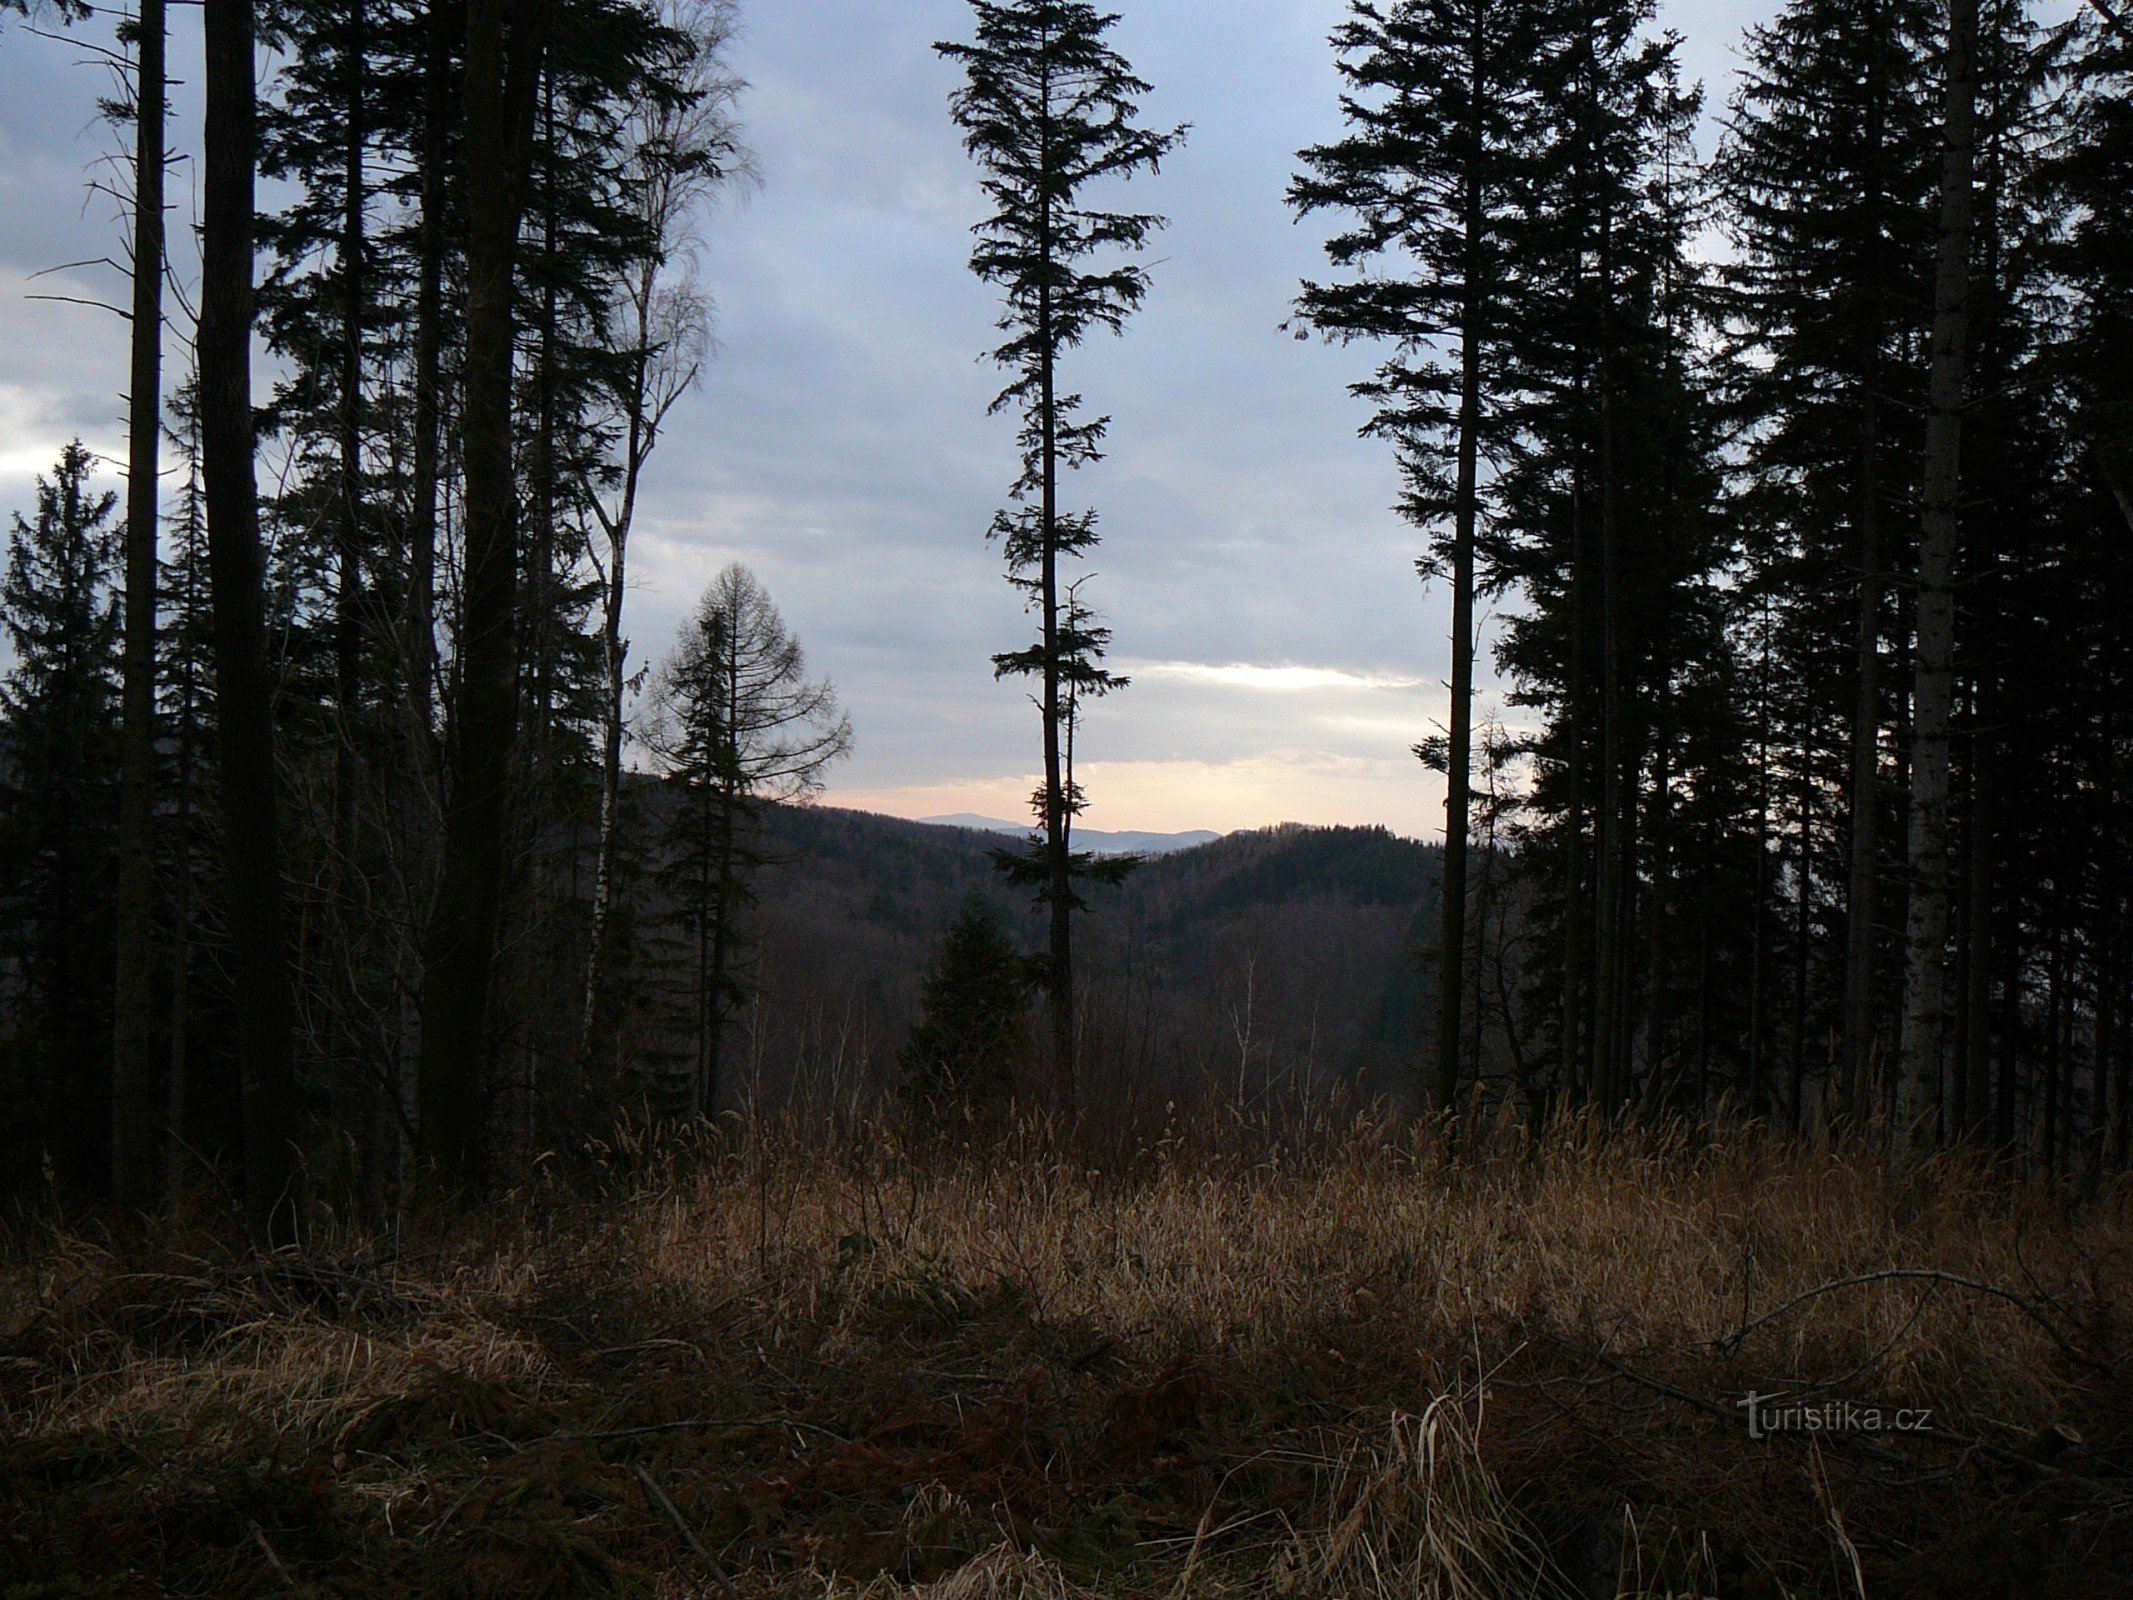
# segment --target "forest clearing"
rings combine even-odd
[[[138,0],[0,0],[0,472],[15,509],[0,556],[0,1600],[681,1600],[2133,1600],[2133,0],[1119,0]]]
[[[612,1151],[604,1182],[537,1180],[481,1218],[411,1217],[397,1238],[327,1237],[302,1258],[232,1253],[205,1217],[122,1241],[65,1231],[7,1242],[0,1398],[11,1445],[0,1468],[0,1592],[12,1595],[663,1595],[1051,1600],[1072,1596],[2107,1596],[2133,1571],[2133,1322],[2125,1193],[2097,1196],[2083,1213],[1955,1162],[1894,1185],[1869,1148],[1797,1149],[1563,1128],[1531,1149],[1516,1138],[1454,1158],[1365,1122],[1315,1141],[1232,1125],[1080,1162],[1035,1128],[972,1130],[922,1150],[741,1128],[718,1150]],[[1928,1429],[1749,1435],[1748,1392],[1930,1411]]]

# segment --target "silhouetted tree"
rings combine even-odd
[[[1164,221],[1155,215],[1106,210],[1085,195],[1089,186],[1156,170],[1187,130],[1156,132],[1137,127],[1138,99],[1150,91],[1104,38],[1118,18],[1080,0],[974,0],[975,42],[935,45],[966,74],[950,105],[992,211],[977,227],[971,270],[1004,291],[1000,329],[1008,338],[990,356],[1013,376],[992,407],[1018,413],[1022,472],[989,533],[1003,543],[1010,579],[1037,615],[1039,637],[1029,648],[995,656],[995,675],[1034,678],[1042,729],[1045,776],[1032,805],[1042,833],[1023,857],[1003,860],[1014,880],[1031,885],[1050,916],[1048,977],[1054,1074],[1064,1108],[1072,1115],[1076,1098],[1076,1047],[1071,918],[1080,903],[1074,880],[1118,876],[1119,867],[1073,852],[1070,828],[1083,803],[1067,781],[1064,750],[1071,704],[1124,684],[1101,666],[1107,635],[1068,620],[1061,562],[1085,556],[1098,542],[1095,513],[1060,510],[1059,474],[1100,459],[1108,418],[1081,418],[1079,395],[1060,388],[1059,359],[1100,327],[1117,332],[1146,295],[1148,276],[1131,258]]]
[[[604,331],[616,364],[608,378],[609,404],[619,441],[618,482],[609,494],[589,497],[589,507],[605,538],[605,558],[600,561],[599,821],[580,1025],[580,1050],[590,1051],[605,969],[619,845],[628,645],[623,631],[629,546],[644,473],[673,406],[698,379],[709,346],[711,305],[696,275],[701,207],[715,190],[748,170],[733,107],[740,88],[724,59],[737,22],[730,0],[667,0],[667,23],[689,47],[674,76],[682,95],[645,99],[631,110],[626,136],[628,185],[640,222],[639,254],[616,276]]]
[[[1350,134],[1340,141],[1306,150],[1289,198],[1301,215],[1327,208],[1353,214],[1355,224],[1326,243],[1331,264],[1362,275],[1333,284],[1305,284],[1298,310],[1312,325],[1342,340],[1375,339],[1392,344],[1396,353],[1353,391],[1375,407],[1365,431],[1394,443],[1405,482],[1401,513],[1433,533],[1433,552],[1418,565],[1425,576],[1450,571],[1453,609],[1449,735],[1435,761],[1448,778],[1436,1044],[1429,1100],[1440,1116],[1454,1108],[1461,1073],[1472,736],[1476,524],[1483,507],[1482,463],[1500,463],[1510,440],[1509,415],[1520,380],[1514,355],[1528,268],[1519,248],[1545,107],[1535,91],[1547,41],[1545,8],[1495,5],[1488,0],[1359,0],[1333,36]]]
[[[1918,554],[1908,853],[1912,879],[1908,903],[1902,1053],[1897,1079],[1894,1132],[1899,1159],[1906,1159],[1914,1142],[1932,1143],[1936,1131],[1928,1121],[1942,1090],[1950,1007],[1946,968],[1951,898],[1951,768],[1955,730],[1956,582],[1961,545],[1962,435],[1969,362],[1976,129],[1978,0],[1946,0],[1940,55],[1942,78],[1940,217]]]
[[[122,796],[117,854],[117,931],[114,1012],[112,1185],[115,1196],[139,1204],[155,1193],[154,1008],[156,687],[158,482],[162,421],[161,358],[165,254],[166,0],[141,0],[130,28],[134,40],[130,363],[128,429]]]
[[[929,1120],[1000,1104],[1013,1093],[1028,1044],[1030,993],[1042,970],[1015,944],[998,912],[975,895],[967,900],[943,935],[920,994],[921,1016],[898,1056],[901,1090],[908,1103]]]
[[[518,715],[519,506],[513,468],[512,376],[515,329],[513,272],[527,190],[527,165],[552,0],[529,0],[513,8],[500,0],[471,0],[467,23],[465,155],[469,173],[464,421],[466,552],[454,707],[448,760],[441,878],[425,939],[419,1087],[421,1144],[446,1175],[458,1181],[480,1175],[485,1157],[487,1111],[484,1090],[493,955],[503,891],[506,800]]]
[[[16,514],[0,589],[0,613],[14,661],[0,690],[0,900],[6,914],[4,989],[13,1019],[6,1036],[8,1124],[28,1137],[8,1153],[28,1176],[45,1154],[68,1187],[101,1188],[109,1175],[109,1145],[99,1125],[110,1115],[105,1058],[113,977],[112,856],[118,820],[119,786],[115,781],[120,681],[119,541],[109,523],[118,496],[92,489],[93,458],[78,440],[64,448],[50,478],[39,478],[34,520]]]
[[[1724,268],[1746,468],[1760,498],[1758,567],[1777,567],[1789,617],[1783,637],[1797,673],[1818,688],[1813,746],[1846,752],[1842,989],[1836,1102],[1855,1107],[1881,1040],[1884,738],[1891,698],[1883,656],[1892,628],[1888,575],[1903,559],[1892,522],[1917,493],[1923,387],[1938,168],[1930,74],[1934,28],[1932,0],[1790,0],[1774,19],[1747,31],[1745,63],[1715,173],[1735,256]]]
[[[281,1244],[299,1237],[304,1209],[293,1053],[294,1014],[277,798],[271,668],[267,658],[251,382],[256,148],[256,65],[252,0],[205,0],[206,53],[200,320],[196,340],[206,510],[213,594],[223,825],[244,1128],[245,1210],[255,1239]]]
[[[763,859],[758,820],[764,805],[802,801],[820,788],[824,771],[851,749],[851,729],[830,682],[807,679],[803,649],[752,572],[736,562],[714,579],[658,673],[647,739],[683,795],[668,831],[664,878],[681,907],[681,924],[693,944],[692,979],[697,1044],[693,1098],[698,1115],[716,1115],[720,1093],[723,1035],[735,1007],[747,995],[737,959],[745,939],[744,914],[754,900],[752,875]]]

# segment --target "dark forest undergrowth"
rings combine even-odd
[[[1581,1134],[1447,1160],[1396,1135],[1364,1129],[1305,1154],[1179,1138],[1096,1169],[1014,1133],[919,1152],[755,1133],[713,1151],[619,1152],[601,1172],[510,1196],[481,1214],[424,1211],[388,1240],[322,1235],[305,1255],[259,1259],[226,1244],[212,1216],[123,1236],[84,1221],[17,1229],[0,1264],[0,1596],[927,1596],[930,1600],[1637,1595],[2089,1596],[2122,1593],[2133,1566],[2133,1231],[2125,1198],[2010,1189],[1954,1164],[1898,1188],[1868,1151]],[[1748,1436],[1743,1394],[1930,1410],[1929,1431]]]

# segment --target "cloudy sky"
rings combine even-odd
[[[1441,827],[1442,792],[1406,751],[1443,716],[1448,605],[1412,575],[1416,536],[1389,513],[1395,479],[1384,448],[1355,437],[1364,413],[1343,387],[1369,367],[1369,353],[1300,342],[1279,331],[1299,277],[1315,271],[1320,221],[1295,226],[1281,201],[1296,150],[1338,132],[1328,36],[1343,0],[1119,0],[1115,43],[1153,85],[1148,121],[1193,124],[1188,144],[1133,199],[1173,220],[1154,248],[1154,290],[1126,336],[1075,353],[1069,379],[1114,420],[1110,459],[1081,473],[1071,493],[1100,509],[1104,539],[1089,592],[1114,628],[1114,662],[1133,686],[1091,710],[1080,764],[1095,828],[1233,829],[1283,821],[1381,824],[1425,838]],[[746,0],[733,65],[751,84],[741,108],[763,183],[710,219],[706,274],[719,302],[719,356],[676,415],[650,471],[630,608],[638,655],[663,651],[689,602],[728,560],[754,567],[852,713],[858,749],[832,780],[831,801],[911,816],[966,811],[1018,817],[1038,770],[1038,724],[1021,688],[991,680],[990,654],[1022,643],[1027,625],[982,533],[1013,472],[1011,422],[984,416],[998,376],[976,358],[994,338],[992,295],[964,269],[980,198],[944,106],[955,79],[930,44],[968,31],[964,0]],[[123,285],[94,262],[119,250],[114,206],[86,188],[113,137],[94,114],[108,81],[83,43],[42,41],[10,19],[0,53],[0,508],[28,507],[34,477],[72,434],[115,456],[123,440],[124,326],[108,312],[30,295],[118,299]],[[1722,102],[1752,0],[1672,0],[1687,65]],[[174,143],[197,140],[197,11],[176,9]]]

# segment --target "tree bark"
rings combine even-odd
[[[1071,807],[1063,776],[1061,742],[1063,703],[1059,649],[1058,527],[1057,496],[1058,460],[1055,332],[1049,283],[1039,290],[1041,593],[1044,665],[1042,699],[1045,775],[1045,839],[1048,923],[1048,987],[1055,1079],[1060,1112],[1071,1123],[1079,1113],[1079,1092],[1072,947]],[[1052,246],[1048,197],[1040,241],[1048,269],[1051,264]],[[1049,114],[1041,122],[1046,161],[1051,159]]]
[[[1980,684],[1971,755],[1972,792],[1969,837],[1966,989],[1968,1025],[1965,1056],[1962,1066],[1964,1114],[1961,1126],[1964,1137],[1982,1145],[1990,1137],[1992,1031],[1990,1003],[1994,948],[1993,869],[1995,838],[1995,754],[1993,734],[1984,723],[1989,697]]]
[[[1860,567],[1855,636],[1856,679],[1852,726],[1849,860],[1846,905],[1846,939],[1841,1020],[1840,1082],[1833,1097],[1840,1112],[1860,1115],[1869,1099],[1876,1024],[1876,930],[1879,881],[1880,738],[1881,724],[1880,645],[1885,582],[1880,499],[1882,343],[1881,284],[1869,283],[1866,290],[1873,312],[1865,337],[1859,381],[1860,425],[1859,537]],[[1880,32],[1888,24],[1873,6],[1867,24],[1874,33],[1865,92],[1865,158],[1871,163],[1866,222],[1881,242],[1885,196],[1879,175],[1885,142],[1882,77],[1878,71]]]
[[[1811,930],[1811,893],[1814,882],[1812,740],[1803,740],[1797,784],[1799,811],[1799,838],[1794,887],[1794,960],[1789,1072],[1789,1100],[1790,1131],[1796,1137],[1805,1131],[1805,1091],[1809,972],[1812,951]]]
[[[1769,936],[1771,785],[1770,752],[1770,685],[1771,639],[1767,597],[1761,627],[1757,706],[1757,794],[1754,839],[1756,862],[1751,914],[1753,918],[1745,1096],[1745,1110],[1751,1119],[1764,1115],[1764,1074]]]
[[[619,843],[627,642],[623,635],[628,543],[646,451],[647,373],[651,332],[647,315],[650,284],[638,301],[638,337],[627,419],[623,485],[620,506],[611,519],[600,513],[610,542],[602,611],[601,782],[595,869],[580,1029],[580,1063],[589,1067],[595,1040],[608,957]]]
[[[166,15],[164,0],[142,0],[137,17],[133,241],[122,714],[121,801],[117,867],[115,1025],[112,1097],[111,1193],[123,1206],[145,1205],[156,1189],[153,1045],[155,715],[162,312],[162,280],[165,253]],[[164,1137],[175,1142],[180,1130],[169,1126]]]
[[[363,589],[362,384],[365,248],[364,0],[347,0],[343,40],[343,209],[338,250],[341,285],[342,344],[338,394],[338,471],[339,511],[335,629],[336,735],[331,853],[332,925],[339,929],[354,844],[357,716],[361,687]]]
[[[1447,788],[1441,905],[1438,1033],[1431,1109],[1443,1120],[1455,1115],[1462,1064],[1467,885],[1471,795],[1475,559],[1481,390],[1483,193],[1479,166],[1482,152],[1481,105],[1485,43],[1482,34],[1483,7],[1474,7],[1468,45],[1469,114],[1462,212],[1464,251],[1460,337],[1461,357],[1453,552],[1453,612],[1447,764]]]
[[[524,203],[527,155],[548,10],[545,0],[525,0],[506,29],[506,0],[473,0],[468,13],[466,106],[469,233],[465,390],[466,558],[459,645],[459,683],[449,761],[442,874],[426,937],[418,1095],[422,1147],[448,1181],[479,1181],[486,1154],[484,1072],[494,948],[502,891],[506,806],[517,719],[518,523],[512,453],[513,268]]]
[[[1895,1138],[1901,1160],[1922,1137],[1926,1107],[1942,1081],[1948,1005],[1946,964],[1951,866],[1949,845],[1950,773],[1954,715],[1955,579],[1960,542],[1961,436],[1967,372],[1975,130],[1977,0],[1947,0],[1940,228],[1919,551],[1908,855],[1913,875],[1907,918],[1903,1058],[1898,1080]]]
[[[256,142],[254,20],[251,0],[206,0],[201,304],[197,342],[204,478],[215,636],[229,935],[241,1093],[247,1222],[256,1241],[271,1246],[301,1238],[304,1206],[293,1054],[293,1006],[276,793],[275,743],[264,624],[263,557],[258,533],[250,359],[254,306],[252,268]]]
[[[1609,342],[1611,335],[1611,217],[1601,222],[1598,389],[1601,495],[1601,788],[1595,960],[1595,1028],[1602,1115],[1613,1116],[1627,1097],[1627,1064],[1621,1044],[1627,997],[1625,984],[1627,931],[1624,918],[1626,856],[1619,607],[1620,559],[1614,460],[1614,410]]]
[[[1571,557],[1568,590],[1568,681],[1565,699],[1567,731],[1566,792],[1564,813],[1563,976],[1561,1004],[1560,1073],[1565,1092],[1596,1099],[1598,1086],[1592,1082],[1584,1006],[1586,942],[1591,923],[1585,902],[1585,753],[1587,692],[1585,687],[1587,559],[1582,468],[1574,459],[1571,471]],[[1576,390],[1583,400],[1582,372]]]
[[[437,688],[437,647],[435,617],[435,570],[439,512],[441,437],[441,352],[443,343],[447,125],[452,113],[450,62],[455,41],[451,0],[431,0],[428,14],[424,72],[417,300],[414,345],[415,376],[406,668],[406,699],[417,758],[432,776],[438,762],[434,718]]]

